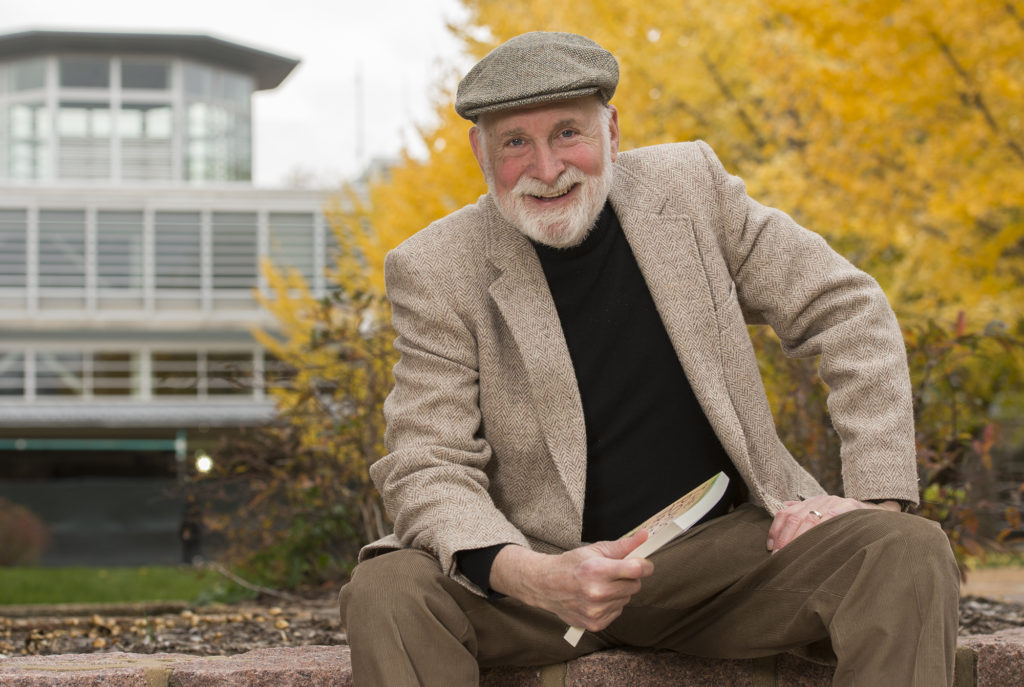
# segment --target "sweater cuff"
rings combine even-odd
[[[497,554],[508,544],[499,544],[486,547],[456,552],[456,561],[459,571],[474,584],[480,588],[489,598],[501,598],[505,595],[492,591],[489,585],[490,572]]]

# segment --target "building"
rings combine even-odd
[[[194,457],[211,452],[225,432],[270,420],[273,406],[264,393],[267,357],[251,336],[252,328],[272,325],[253,295],[263,284],[259,265],[264,257],[300,270],[316,292],[322,293],[328,238],[322,192],[255,188],[251,183],[252,143],[251,101],[253,92],[276,88],[298,64],[297,60],[205,35],[31,31],[0,36],[0,495],[28,506],[50,522],[53,540],[47,562],[149,563],[181,561],[179,537],[184,497],[174,486],[193,470]]]

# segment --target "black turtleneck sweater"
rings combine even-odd
[[[581,244],[565,250],[534,244],[557,309],[577,379],[585,418],[588,458],[582,537],[583,541],[613,540],[721,470],[730,476],[730,491],[704,519],[720,516],[740,500],[740,480],[694,395],[614,211],[606,204],[593,230]],[[498,546],[459,553],[460,570],[485,590]]]

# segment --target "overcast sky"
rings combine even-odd
[[[173,0],[159,4],[134,0],[0,0],[0,34],[33,29],[143,31],[205,33],[302,60],[289,77],[275,90],[254,95],[254,182],[263,186],[281,185],[301,171],[326,186],[357,174],[368,158],[395,155],[403,146],[415,144],[415,125],[431,121],[431,99],[443,77],[467,68],[445,23],[464,17],[458,0]],[[364,111],[362,145],[357,130],[356,75],[362,74]]]

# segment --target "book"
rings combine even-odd
[[[641,529],[648,530],[649,538],[625,557],[627,559],[647,557],[688,530],[710,511],[725,494],[729,481],[728,475],[720,472],[707,481],[667,506],[622,536],[628,538]],[[571,626],[565,634],[564,639],[573,646],[577,645],[584,632],[582,628]]]

